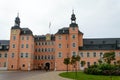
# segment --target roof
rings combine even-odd
[[[0,45],[9,45],[9,40],[0,40]]]
[[[68,27],[64,27],[64,28],[59,29],[57,33],[55,34],[69,34],[69,28]]]
[[[59,29],[57,33],[55,34],[69,34],[69,27],[64,27],[60,29]],[[79,33],[84,34],[82,32],[78,30]]]
[[[83,39],[83,45],[82,50],[113,50],[120,49],[120,38],[94,38],[92,39]]]
[[[35,41],[46,41],[46,35],[35,35],[34,37]],[[50,36],[51,40],[50,38],[51,41],[55,41],[55,37],[52,33]]]
[[[74,23],[72,23],[68,26],[73,27],[78,27],[78,24]]]
[[[28,28],[21,28],[21,35],[33,35],[32,31]]]
[[[8,50],[9,48],[9,40],[0,40],[0,51]]]

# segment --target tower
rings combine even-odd
[[[19,50],[20,36],[21,30],[20,25],[20,21],[19,14],[15,19],[15,25],[11,28],[10,41],[10,45],[8,57],[8,70],[17,70],[19,66],[18,63],[19,65]]]
[[[65,27],[61,29],[59,29],[57,33],[55,35],[55,40],[56,38],[55,43],[56,43],[55,46],[56,50],[55,51],[55,58],[56,56],[55,61],[56,66],[55,64],[55,70],[66,70],[66,66],[63,62],[65,57],[66,58],[68,57],[70,58],[74,55],[78,55],[79,49],[78,50],[79,46],[82,46],[82,37],[83,33],[79,31],[78,26],[78,24],[76,24],[76,18],[73,10],[71,17],[71,25],[70,23],[69,27]],[[69,66],[69,70],[72,70],[72,66]]]

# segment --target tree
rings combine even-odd
[[[78,54],[77,56],[73,55],[71,61],[71,63],[75,69],[76,74],[75,72],[75,78],[77,78],[77,61],[80,61],[80,56]]]
[[[83,66],[87,63],[85,61],[81,61],[81,65]]]
[[[68,57],[69,58],[65,58],[63,63],[67,66],[66,69],[68,73],[68,64],[70,64],[70,58]]]
[[[107,52],[103,55],[103,59],[104,59],[106,63],[110,64],[111,62],[111,61],[115,60],[115,52]]]
[[[99,64],[102,64],[102,60],[100,58],[98,61]]]
[[[120,60],[119,61],[118,59],[117,64],[120,65]]]

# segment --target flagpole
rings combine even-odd
[[[51,24],[51,22],[49,22],[49,34],[51,34],[51,28],[50,30]]]

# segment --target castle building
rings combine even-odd
[[[77,67],[78,69],[82,69],[85,67],[89,67],[90,65],[97,64],[99,59],[101,59],[104,53],[107,52],[114,51],[116,56],[115,55],[116,59],[113,63],[116,64],[116,60],[120,60],[120,38],[94,38],[88,39],[83,38],[83,34],[79,29],[79,27],[77,23],[76,22],[76,17],[74,13],[74,11],[71,16],[71,22],[69,26],[70,27],[64,27],[58,30],[56,34],[37,35],[33,35],[32,31],[28,28],[21,28],[20,23],[20,19],[18,15],[15,19],[15,25],[11,27],[10,40],[0,40],[0,70],[38,70],[42,70],[46,68],[50,70],[66,70],[66,65],[63,63],[64,59],[64,58],[71,57],[74,55],[80,55],[81,59],[80,61],[84,61],[86,62],[85,66],[81,65],[81,64],[79,61]],[[69,66],[69,70],[72,70],[72,66],[70,64]]]

